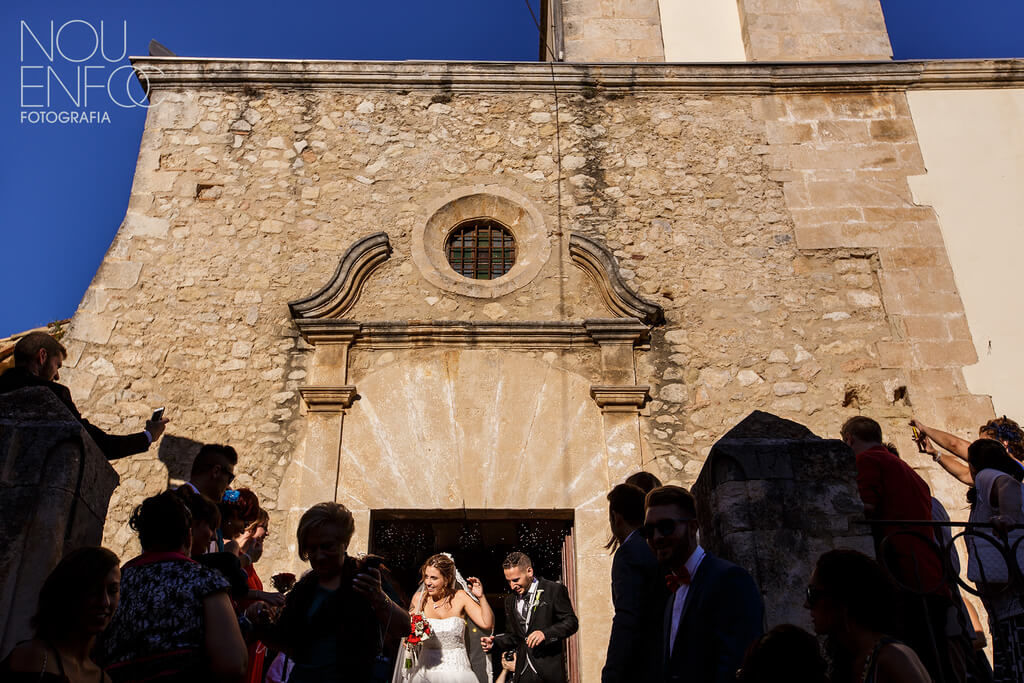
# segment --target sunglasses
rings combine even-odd
[[[226,467],[222,465],[216,465],[220,470],[222,474],[227,476],[227,484],[231,483],[235,477],[234,473]]]
[[[679,524],[684,524],[692,521],[696,518],[688,517],[690,518],[673,519],[669,518],[660,520],[658,522],[645,524],[638,529],[637,533],[645,539],[649,539],[653,538],[656,532],[662,536],[667,536],[671,535]]]
[[[814,607],[815,605],[826,593],[823,589],[812,586],[809,585],[806,590],[806,599],[808,607]]]

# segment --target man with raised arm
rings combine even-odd
[[[66,348],[47,332],[37,331],[28,333],[16,343],[14,351],[15,366],[0,375],[0,394],[35,386],[46,387],[56,395],[82,425],[109,461],[144,452],[162,435],[168,420],[164,418],[147,421],[144,431],[129,435],[110,435],[84,419],[74,403],[68,388],[59,383],[59,370],[67,356]]]

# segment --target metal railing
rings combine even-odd
[[[997,525],[990,523],[888,520],[866,520],[875,534],[877,557],[907,598],[926,614],[929,609],[929,596],[949,592],[959,628],[959,636],[936,632],[933,627],[929,633],[930,654],[933,662],[956,655],[961,666],[953,666],[953,673],[943,667],[931,672],[937,683],[992,681],[992,674],[985,659],[974,652],[971,642],[974,630],[960,591],[981,597],[985,601],[1017,599],[1024,608],[1024,525]],[[969,561],[976,575],[973,580],[967,578],[967,568],[961,568],[956,546],[961,539],[974,561]],[[932,553],[941,565],[941,577],[934,577],[934,571],[922,570],[924,565],[935,566],[923,553]],[[909,556],[911,572],[908,576],[907,549],[912,546],[915,551]],[[948,648],[962,648],[960,653],[953,652]],[[903,552],[895,552],[901,544]]]

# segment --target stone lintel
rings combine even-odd
[[[592,385],[590,389],[591,396],[604,413],[638,413],[650,398],[650,387],[646,385],[631,386],[625,385]]]
[[[571,348],[616,345],[632,347],[639,342],[646,342],[649,337],[649,327],[634,318],[610,318],[579,321],[511,321],[488,322],[429,320],[356,322],[351,320],[315,319],[295,319],[296,326],[309,343],[320,346],[332,344],[372,349],[406,348],[441,346],[496,348]]]
[[[303,386],[299,387],[300,394],[306,403],[310,412],[340,412],[351,407],[357,395],[356,387],[351,385],[330,387],[326,386]]]
[[[592,346],[593,342],[584,325],[578,322],[495,322],[433,321],[384,322],[364,322],[355,343],[358,347],[372,349],[442,346],[495,348],[565,348]]]
[[[673,64],[653,63],[452,62],[438,61],[393,62],[369,61],[262,60],[168,57],[131,57],[131,61],[144,86],[156,90],[222,90],[246,86],[368,91],[487,92],[551,92],[553,87],[565,92],[682,92],[706,94],[775,94],[791,92],[828,92],[901,91],[915,89],[1021,88],[1024,84],[1024,59],[826,62],[758,62]]]

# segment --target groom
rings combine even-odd
[[[504,575],[513,593],[505,599],[506,629],[511,632],[491,637],[482,637],[481,642],[485,651],[495,648],[500,652],[512,650],[516,652],[515,682],[520,683],[565,683],[566,677],[562,654],[564,641],[578,630],[578,622],[565,587],[558,583],[534,577],[531,559],[523,553],[513,552],[507,556],[503,564]]]

